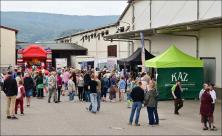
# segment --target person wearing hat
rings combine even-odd
[[[171,89],[174,100],[175,110],[174,109],[174,114],[179,115],[179,111],[178,113],[179,109],[181,109],[183,106],[183,101],[181,96],[182,90],[183,92],[181,85],[181,81],[179,80],[177,80],[176,83]]]

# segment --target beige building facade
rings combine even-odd
[[[117,39],[119,40],[123,39],[133,40],[133,50],[134,51],[139,47],[141,47],[141,40],[134,40],[132,39],[140,39],[140,33],[143,33],[145,36],[145,48],[152,54],[156,56],[163,52],[172,45],[174,45],[184,52],[192,56],[202,59],[204,62],[205,81],[215,83],[216,88],[220,88],[220,90],[222,86],[221,73],[221,56],[222,52],[221,39],[222,26],[221,7],[222,4],[221,1],[209,1],[211,0],[201,1],[197,0],[193,1],[159,1],[149,0],[145,1],[129,0],[129,4],[124,12],[121,16],[119,22],[127,22],[131,28],[129,32],[125,32],[106,36],[106,40],[113,40]]]
[[[7,67],[11,65],[11,66],[15,66],[16,62],[16,35],[18,31],[12,28],[7,27],[3,26],[0,26],[0,37],[1,35],[0,42],[0,70],[6,69]]]
[[[128,57],[131,53],[129,48],[130,46],[130,42],[129,44],[128,40],[120,40],[106,41],[104,40],[104,36],[111,34],[115,34],[118,31],[117,24],[113,24],[107,26],[96,28],[91,30],[85,31],[71,35],[71,36],[64,37],[56,39],[56,42],[59,43],[74,43],[88,49],[88,53],[87,54],[88,56],[92,56],[95,58],[95,62],[94,67],[97,67],[97,63],[101,60],[112,58],[124,58]]]
[[[214,1],[209,0],[203,1],[199,0],[189,1],[184,0],[180,1],[173,1],[135,0],[128,0],[128,5],[120,16],[116,24],[108,28],[109,32],[108,34],[104,36],[103,40],[94,40],[84,43],[81,39],[86,33],[80,33],[69,37],[71,42],[77,43],[79,45],[83,46],[88,49],[88,54],[99,57],[107,56],[107,46],[114,44],[118,45],[118,53],[117,58],[123,58],[130,55],[139,47],[141,47],[141,42],[140,33],[142,32],[145,37],[145,48],[152,54],[156,56],[163,52],[172,45],[174,45],[185,53],[198,58],[203,59],[204,63],[205,79],[206,82],[211,82],[215,83],[217,89],[222,87],[221,72],[221,49],[222,51],[221,42],[221,29],[222,25],[221,10],[221,1],[214,0]],[[90,35],[94,30],[86,31]],[[98,32],[103,31],[103,29],[98,30]],[[56,41],[62,40],[60,39]]]

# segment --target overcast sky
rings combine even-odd
[[[16,11],[35,12],[41,12],[54,13],[72,15],[120,15],[123,11],[124,9],[127,5],[127,1],[100,1],[3,1],[1,0],[1,11]]]

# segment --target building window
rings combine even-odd
[[[119,30],[120,32],[124,32],[124,27],[120,27]]]
[[[117,45],[110,45],[106,48],[108,48],[107,51],[108,57],[117,57]]]
[[[103,30],[101,34],[102,36],[103,37],[105,33],[104,32]]]
[[[100,40],[100,33],[98,33],[97,38],[98,36],[98,40]]]
[[[88,40],[90,43],[90,36],[88,36]]]
[[[105,33],[107,36],[109,34],[109,30],[106,30]]]

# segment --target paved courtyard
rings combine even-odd
[[[199,108],[199,101],[191,101],[185,100],[183,109],[179,112],[182,113],[178,116],[173,114],[173,101],[163,101],[159,102],[159,106],[158,110],[160,119],[160,125],[153,127],[148,125],[147,113],[145,108],[142,109],[140,119],[141,127],[132,126],[128,126],[128,122],[130,111],[130,109],[126,108],[126,104],[117,102],[118,103],[112,103],[108,102],[104,103],[101,103],[101,112],[94,114],[89,113],[85,108],[89,105],[89,103],[79,102],[77,96],[75,102],[69,102],[67,96],[62,96],[62,102],[58,104],[52,103],[48,104],[46,98],[40,100],[35,98],[32,99],[31,108],[25,108],[25,116],[17,115],[19,119],[17,120],[7,120],[5,112],[6,99],[3,93],[1,93],[1,135],[221,135],[221,104],[217,103],[216,107],[215,116],[215,122],[218,129],[217,131],[203,131],[201,127],[200,121]]]

